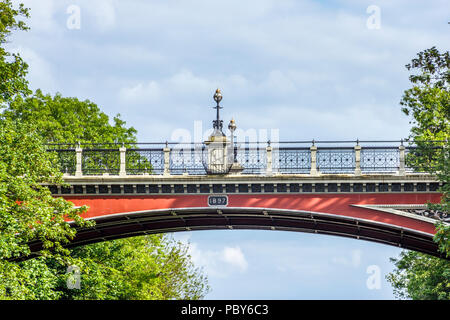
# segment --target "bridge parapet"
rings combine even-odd
[[[55,151],[64,174],[65,185],[47,185],[54,197],[62,197],[78,206],[86,205],[90,208],[84,216],[97,222],[95,229],[78,230],[73,246],[129,236],[153,233],[217,229],[248,229],[301,231],[344,236],[390,244],[439,256],[436,244],[433,240],[436,220],[450,223],[448,213],[428,209],[426,202],[436,203],[440,201],[442,183],[432,174],[415,171],[408,166],[408,155],[419,150],[413,146],[405,146],[399,141],[361,141],[345,142],[316,141],[249,144],[229,144],[226,150],[233,150],[232,160],[241,170],[212,174],[207,168],[210,155],[205,144],[147,144],[121,145],[113,144],[73,146],[53,145],[49,150]],[[32,251],[40,251],[39,243]]]
[[[235,143],[234,148],[230,148],[234,154],[234,161],[240,165],[242,169],[235,172],[222,172],[226,175],[258,175],[262,176],[299,174],[304,175],[317,176],[327,174],[353,175],[357,176],[366,174],[403,175],[414,170],[408,166],[406,160],[409,153],[415,150],[416,146],[404,146],[402,141],[308,141],[288,142],[271,143]],[[117,144],[97,144],[73,145],[55,144],[49,145],[48,150],[56,152],[58,157],[61,170],[66,176],[83,176],[116,175],[120,176],[137,175],[155,175],[164,176],[191,175],[195,176],[208,174],[208,154],[204,143],[137,143],[132,145],[125,146]]]

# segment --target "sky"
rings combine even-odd
[[[258,140],[265,141],[277,132],[280,140],[397,140],[409,136],[410,119],[401,112],[400,102],[403,91],[409,87],[407,64],[420,51],[435,46],[442,51],[449,50],[449,0],[320,0],[250,0],[246,1],[180,0],[13,0],[31,8],[30,31],[13,34],[8,45],[10,51],[19,52],[30,67],[28,77],[31,88],[92,101],[111,117],[120,114],[122,119],[138,130],[138,140],[142,142],[176,141],[195,138],[195,128],[205,137],[215,115],[212,97],[216,88],[223,90],[222,115],[225,125],[233,117],[240,130],[255,130]],[[207,273],[212,290],[206,299],[394,299],[392,289],[384,277],[394,268],[388,258],[398,256],[400,249],[373,243],[330,236],[274,231],[201,231],[175,234],[176,239],[189,243],[193,261]]]

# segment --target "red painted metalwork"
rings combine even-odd
[[[430,234],[435,234],[435,229],[432,223],[408,217],[370,209],[356,207],[352,205],[389,204],[423,204],[429,202],[439,203],[441,195],[436,193],[395,193],[389,194],[358,193],[354,194],[232,194],[228,194],[229,202],[227,207],[285,209],[324,213],[334,215],[338,217],[348,217],[379,222],[413,230]],[[175,209],[208,207],[207,199],[209,195],[156,195],[128,196],[66,196],[65,199],[71,201],[77,206],[88,205],[89,209],[84,218],[97,218],[120,213],[129,213],[162,209]]]
[[[89,209],[83,216],[97,221],[95,228],[79,228],[75,237],[67,247],[71,247],[132,236],[155,233],[193,230],[238,229],[279,230],[309,232],[347,237],[383,243],[442,257],[433,238],[435,232],[434,221],[401,213],[397,214],[371,208],[355,207],[355,205],[422,205],[428,202],[436,203],[440,201],[441,193],[356,193],[334,194],[227,194],[228,205],[221,207],[208,205],[208,195],[128,195],[64,196],[66,200],[72,201],[76,206],[88,205]],[[30,244],[31,255],[19,259],[28,259],[37,255],[42,248],[42,243],[36,241]]]

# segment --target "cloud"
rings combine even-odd
[[[269,70],[255,80],[248,79],[242,74],[217,74],[211,77],[203,74],[197,74],[190,70],[186,69],[182,69],[170,76],[163,78],[150,80],[127,86],[122,87],[118,94],[120,99],[126,102],[144,103],[148,101],[158,100],[158,102],[165,102],[179,99],[183,101],[194,101],[199,96],[211,96],[216,87],[220,87],[223,92],[228,94],[227,99],[232,95],[233,99],[239,99],[244,98],[248,101],[254,97],[255,101],[262,97],[266,98],[285,100],[295,94],[298,89],[308,81],[320,81],[317,73],[299,72],[291,71],[285,72],[277,69]]]
[[[222,260],[226,263],[238,268],[239,271],[244,272],[248,269],[248,264],[240,247],[225,247],[222,252],[221,255],[221,260]]]
[[[91,17],[92,17],[93,23],[99,30],[101,32],[109,31],[115,27],[116,21],[116,12],[115,1],[109,0],[97,0],[95,1],[82,1],[83,10],[86,10]]]
[[[57,13],[61,8],[59,1],[49,0],[40,0],[39,2],[32,0],[13,0],[14,5],[18,7],[18,4],[23,3],[26,8],[31,8],[30,13],[31,17],[29,21],[26,21],[27,25],[35,31],[40,32],[47,34],[57,32],[59,28],[57,26],[58,24],[55,17]]]
[[[248,263],[243,252],[239,246],[232,247],[226,246],[221,249],[215,250],[204,250],[200,248],[198,243],[190,243],[189,252],[196,266],[204,267],[205,271],[209,276],[222,278],[224,277],[228,277],[235,273],[243,273],[247,271],[248,267]]]
[[[119,93],[119,97],[123,100],[127,102],[144,102],[146,103],[151,102],[158,101],[161,95],[161,88],[159,84],[155,81],[151,81],[145,84],[141,83],[136,84],[135,86],[131,87],[122,88]]]
[[[368,2],[341,0],[331,2],[256,0],[243,3],[236,0],[217,2],[202,0],[185,3],[173,0],[148,2],[132,0],[126,2],[110,0],[76,2],[81,8],[82,30],[69,30],[65,27],[66,7],[74,2],[42,0],[42,5],[27,1],[32,8],[32,21],[41,25],[18,37],[20,46],[33,48],[52,68],[51,76],[58,80],[53,84],[62,94],[80,96],[96,102],[109,114],[121,113],[125,119],[139,131],[139,138],[146,141],[167,140],[175,129],[190,127],[194,120],[202,120],[208,128],[214,115],[211,109],[213,92],[218,86],[224,93],[222,116],[226,120],[234,116],[239,128],[247,130],[251,128],[280,129],[281,140],[328,139],[397,139],[407,135],[410,127],[408,120],[400,111],[399,103],[403,90],[409,86],[407,72],[404,67],[417,52],[433,45],[448,47],[448,26],[445,20],[445,1],[433,0],[431,5],[418,1],[380,2],[382,24],[380,30],[369,30],[366,26]],[[34,86],[46,89],[48,78],[35,76]]]
[[[247,130],[252,128],[273,129],[280,129],[281,139],[332,139],[399,139],[406,136],[409,128],[408,119],[401,114],[400,108],[387,103],[385,98],[376,96],[370,90],[390,92],[388,81],[371,74],[359,76],[361,80],[351,86],[336,79],[333,83],[333,74],[327,76],[319,72],[270,70],[256,80],[250,79],[241,74],[219,75],[213,78],[184,69],[168,77],[123,86],[118,92],[118,102],[139,111],[140,105],[147,105],[146,112],[157,122],[185,123],[181,127],[188,128],[192,121],[205,119],[205,111],[211,111],[206,106],[212,103],[211,97],[215,87],[220,87],[224,95],[222,116],[227,116],[227,111],[235,118],[240,128]],[[401,99],[398,93],[396,104]],[[189,111],[187,120],[185,110]],[[169,109],[171,116],[167,117]],[[353,123],[350,128],[347,123]],[[170,131],[165,136],[170,137]]]
[[[38,87],[45,88],[45,90],[54,92],[57,87],[52,65],[42,56],[32,49],[28,47],[23,47],[21,46],[11,50],[14,52],[18,52],[24,61],[28,62],[29,68],[29,72],[26,78],[29,80],[31,88],[37,89]]]
[[[348,266],[355,268],[361,267],[362,251],[358,249],[356,250],[352,250],[350,256],[342,256],[336,257],[335,255],[332,259],[332,263],[339,265]]]
[[[168,77],[157,80],[156,79],[145,82],[140,82],[130,87],[123,87],[119,92],[119,98],[126,102],[144,103],[150,101],[178,100],[183,101],[194,101],[193,97],[197,97],[201,95],[211,95],[211,88],[219,87],[231,90],[236,87],[248,85],[246,79],[240,75],[234,75],[222,77],[218,74],[216,78],[209,78],[196,75],[190,70],[184,69]]]

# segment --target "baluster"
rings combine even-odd
[[[119,176],[126,176],[126,148],[122,146],[122,147],[119,148],[120,156],[120,163]]]
[[[268,175],[272,175],[273,172],[272,167],[272,162],[273,158],[272,153],[272,148],[270,144],[270,140],[268,141],[268,145],[266,148],[267,163],[266,166],[266,174]]]
[[[314,139],[312,142],[312,146],[310,147],[311,159],[311,166],[310,175],[318,175],[316,160],[317,158],[317,148],[315,145]]]
[[[399,170],[398,174],[402,176],[404,176],[406,172],[405,169],[405,148],[403,144],[403,139],[401,140],[401,144],[399,147]]]
[[[82,168],[82,149],[80,146],[80,144],[78,144],[75,150],[76,154],[76,169],[75,176],[77,176],[78,177],[83,175]]]
[[[164,154],[164,168],[163,175],[168,176],[166,175],[170,175],[170,147],[169,149],[168,144],[166,141],[166,146],[163,150]]]
[[[359,144],[359,139],[357,139],[357,143],[355,147],[354,146],[355,154],[355,170],[354,174],[358,176],[361,175],[361,147]]]

